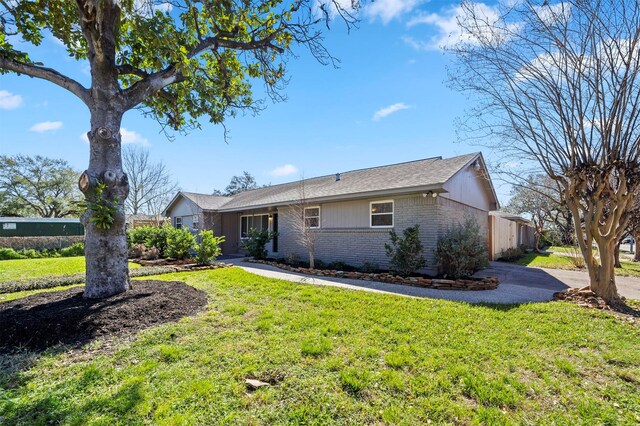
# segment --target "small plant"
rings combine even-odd
[[[488,261],[487,244],[485,239],[480,233],[480,229],[476,220],[472,216],[467,216],[463,224],[456,224],[449,228],[442,238],[439,239],[437,245],[435,253],[436,260],[442,274],[455,279],[466,276],[470,276],[488,265]]]
[[[221,255],[222,252],[220,244],[225,241],[225,236],[215,237],[212,230],[202,230],[199,234],[201,241],[196,248],[197,253],[196,256],[196,262],[201,265],[205,265],[215,261],[217,257]]]
[[[361,272],[368,273],[374,273],[380,270],[380,266],[376,263],[365,261],[361,266],[360,268],[359,268]]]
[[[60,253],[62,257],[66,257],[83,256],[84,254],[84,245],[82,242],[78,242],[68,247],[60,249]]]
[[[87,200],[80,204],[83,207],[87,210],[92,210],[92,216],[89,220],[96,225],[96,227],[103,229],[108,229],[113,225],[117,211],[119,202],[118,198],[116,197],[111,201],[103,196],[104,192],[107,188],[106,184],[97,180],[93,195]]]
[[[510,262],[514,262],[522,257],[525,253],[525,251],[521,248],[514,247],[503,250],[502,250],[499,257],[502,261]]]
[[[266,244],[274,238],[278,234],[265,230],[258,230],[250,227],[247,237],[243,243],[243,249],[247,251],[249,255],[255,259],[262,260],[266,259],[267,255],[267,251],[265,248]]]
[[[578,269],[586,269],[586,263],[582,252],[580,248],[576,245],[568,246],[566,253],[574,267]]]
[[[167,240],[167,252],[168,256],[177,259],[184,259],[189,257],[191,252],[196,247],[196,239],[187,228],[173,228],[169,233]]]
[[[419,225],[415,225],[407,228],[403,232],[403,236],[398,236],[394,229],[390,231],[390,244],[385,244],[385,249],[390,265],[390,269],[403,276],[407,276],[415,272],[426,264],[423,254],[423,247],[419,237]]]
[[[0,260],[9,260],[22,259],[26,259],[27,257],[15,251],[14,249],[10,248],[0,248]]]

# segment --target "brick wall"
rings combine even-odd
[[[359,266],[366,262],[378,264],[382,268],[388,268],[388,259],[385,252],[384,244],[389,242],[389,228],[325,228],[314,231],[316,235],[315,257],[325,262],[342,261],[354,266]],[[436,199],[430,197],[414,196],[404,197],[394,197],[394,229],[399,233],[409,226],[420,224],[420,238],[425,249],[425,257],[427,261],[426,273],[434,272],[434,266],[433,253],[440,230],[440,221],[438,217],[439,206]],[[299,242],[289,222],[291,217],[286,208],[279,209],[280,217],[279,256],[284,257],[294,255],[303,260],[308,260],[307,250]]]

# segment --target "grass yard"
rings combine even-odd
[[[525,266],[557,269],[578,270],[570,257],[571,253],[570,249],[563,247],[550,247],[546,253],[541,253],[529,252],[514,263]],[[640,277],[640,262],[633,262],[621,261],[622,268],[616,268],[616,275],[621,276]]]
[[[98,341],[86,352],[4,356],[0,373],[0,419],[6,424],[99,424],[103,425],[166,424],[407,424],[639,424],[640,418],[640,328],[617,316],[560,302],[504,306],[476,306],[460,303],[395,296],[292,283],[253,275],[236,268],[163,275],[161,280],[181,280],[209,293],[209,310],[193,318],[143,331],[132,343],[122,342],[105,350]],[[274,384],[250,393],[244,385],[245,378],[257,378]]]
[[[9,281],[22,280],[47,276],[69,275],[85,271],[85,259],[82,255],[78,257],[66,257],[52,258],[30,259],[6,260],[0,261],[0,283]],[[129,267],[139,267],[139,265],[130,262]]]

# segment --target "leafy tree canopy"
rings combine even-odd
[[[261,78],[273,99],[281,99],[280,90],[285,82],[286,55],[294,44],[303,44],[322,64],[334,61],[324,47],[318,23],[329,20],[338,11],[350,26],[354,21],[339,3],[324,2],[271,0],[255,1],[208,1],[186,0],[178,1],[124,0],[120,1],[88,0],[81,1],[37,0],[32,1],[0,1],[0,73],[17,72],[49,80],[71,91],[89,105],[94,101],[88,90],[72,79],[39,63],[17,43],[19,37],[36,46],[41,44],[46,34],[50,33],[62,42],[72,58],[89,60],[94,78],[101,66],[108,68],[115,64],[115,77],[121,91],[115,97],[125,111],[141,104],[143,111],[164,125],[176,130],[200,127],[199,118],[206,117],[213,123],[223,123],[225,116],[236,114],[239,109],[260,109],[252,96],[251,82]]]
[[[40,156],[31,157],[20,155],[15,156],[0,156],[0,203],[4,214],[13,215],[33,215],[43,217],[54,217],[77,216],[79,211],[78,204],[82,197],[77,188],[77,180],[78,172],[71,168],[65,160],[48,158]]]

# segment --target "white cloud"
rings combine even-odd
[[[410,109],[411,107],[402,102],[396,103],[381,109],[375,112],[372,118],[373,121],[377,121],[390,115],[401,110]]]
[[[11,109],[15,109],[23,105],[23,100],[21,96],[17,95],[5,90],[0,90],[0,109],[10,110]]]
[[[121,142],[123,145],[130,144],[138,144],[146,147],[151,145],[148,139],[147,139],[140,134],[134,131],[129,130],[123,127],[120,129],[121,135]],[[80,134],[80,139],[86,143],[90,143],[86,133]]]
[[[477,44],[488,41],[500,43],[509,39],[513,34],[518,32],[521,27],[521,23],[508,23],[503,20],[498,6],[491,6],[479,2],[470,4],[470,10],[459,6],[452,7],[439,14],[438,13],[424,14],[411,19],[407,24],[410,27],[422,24],[430,25],[436,28],[437,33],[427,41],[417,41],[408,37],[402,38],[406,43],[419,50],[451,48],[459,43],[470,44]],[[465,26],[473,27],[473,35],[464,29]]]
[[[149,146],[150,142],[140,134],[134,131],[131,131],[123,127],[120,129],[121,133],[121,140],[122,144],[139,144],[143,146]]]
[[[376,0],[369,4],[365,9],[365,14],[372,19],[378,18],[385,24],[393,19],[398,17],[415,9],[420,4],[425,0]]]
[[[45,121],[36,124],[32,126],[29,130],[33,132],[44,133],[42,132],[54,131],[59,129],[63,127],[63,122],[59,121]]]
[[[273,176],[279,177],[288,176],[294,174],[298,172],[298,170],[295,166],[290,164],[288,164],[281,166],[277,167],[269,173]]]

